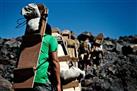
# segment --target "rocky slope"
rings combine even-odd
[[[93,67],[92,67],[88,70],[87,70],[85,79],[83,79],[81,83],[82,83],[82,91],[137,91],[137,65],[137,46],[136,48],[137,40],[137,36],[132,36],[127,37],[128,36],[124,37],[120,37],[120,39],[118,40],[113,40],[109,38],[106,38],[103,45],[104,49],[104,54],[103,59],[99,60],[101,61],[101,63],[98,70]],[[98,75],[96,74],[98,71]]]
[[[86,70],[86,77],[81,80],[82,87],[82,91],[137,91],[137,45],[137,35],[133,36],[127,36],[121,37],[117,40],[106,38],[103,45],[104,50],[104,54],[102,60],[101,58],[101,63],[98,70],[93,67],[93,66]],[[4,82],[8,84],[9,88],[11,88],[9,82],[12,83],[13,81],[13,71],[16,66],[17,60],[17,56],[20,46],[22,39],[21,37],[17,37],[19,38],[11,39],[4,39],[0,38],[0,81],[0,82],[4,83],[2,81],[4,78]],[[7,87],[7,85],[5,84],[0,84],[0,87]]]

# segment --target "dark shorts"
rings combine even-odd
[[[54,88],[56,87],[54,86],[49,82],[45,83],[47,84],[39,83],[35,83],[34,85],[34,89],[33,87],[34,91],[58,91]]]

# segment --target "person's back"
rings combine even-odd
[[[34,91],[56,91],[55,89],[59,89],[57,91],[60,91],[61,90],[60,85],[60,72],[59,61],[57,57],[57,51],[58,43],[56,38],[51,35],[47,33],[45,33],[42,39],[42,43],[39,56],[38,60],[38,64],[36,68],[37,71],[36,72],[34,83]],[[53,63],[52,70],[53,68],[54,74],[53,73],[52,77],[55,77],[56,83],[54,87],[53,86],[49,78],[48,71],[50,62],[51,63]],[[52,30],[50,28],[48,24],[47,27],[46,31],[49,32]]]
[[[48,73],[49,61],[50,61],[49,58],[49,53],[57,50],[57,44],[58,44],[55,38],[52,36],[48,34],[45,34],[42,40],[42,44],[40,53],[39,57],[39,61],[38,62],[36,75],[35,80],[35,82],[40,83],[45,83],[49,81],[48,77]]]

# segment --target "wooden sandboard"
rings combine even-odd
[[[99,44],[103,44],[102,43],[104,39],[103,33],[101,33],[97,35],[95,39],[95,43]]]
[[[14,89],[18,89],[33,88],[34,81],[36,70],[35,71],[34,67],[37,67],[37,63],[40,50],[42,42],[42,36],[44,35],[46,28],[46,22],[47,22],[44,15],[46,14],[45,11],[47,9],[44,9],[44,14],[41,20],[41,26],[39,30],[40,30],[39,33],[30,33],[30,34],[28,33],[24,35],[22,45],[21,43],[20,53],[17,65],[17,67],[14,71],[14,82],[13,87]],[[27,27],[26,30],[27,32]]]
[[[63,84],[63,89],[72,88],[78,87],[79,86],[79,82],[76,80],[74,81],[73,81],[64,85]]]
[[[14,71],[14,79],[15,85],[14,83],[14,88],[31,88],[33,85],[34,73],[36,72],[33,72],[33,67],[36,67],[39,53],[41,45],[41,37],[40,35],[35,38],[32,34],[31,36],[24,36],[27,38],[24,38],[21,46],[21,51],[20,56],[18,61],[18,65],[16,69]],[[38,42],[35,44],[31,43],[34,42],[34,40]],[[30,74],[33,74],[31,75],[28,77],[26,77]],[[20,80],[23,78],[24,80]],[[26,79],[24,79],[25,77]],[[21,81],[18,81],[19,80]]]

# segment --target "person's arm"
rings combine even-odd
[[[50,48],[51,60],[53,64],[54,69],[53,67],[54,72],[54,76],[52,76],[56,78],[55,79],[57,83],[56,82],[57,87],[57,91],[61,91],[61,87],[60,76],[60,67],[58,58],[57,54],[58,44],[57,39],[54,37],[53,36],[50,40]]]
[[[57,91],[61,91],[61,87],[60,76],[60,68],[59,61],[57,56],[57,52],[52,52],[52,60],[54,65],[54,69],[55,75],[57,82]]]

